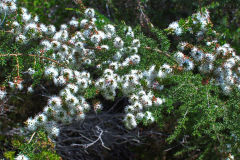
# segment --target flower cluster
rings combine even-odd
[[[209,26],[210,28],[211,24],[210,18],[209,11],[206,9],[202,11],[192,15],[191,18],[191,22],[190,20],[186,20],[184,24],[180,24],[180,22],[176,21],[171,23],[167,29],[167,30],[176,35],[179,36],[183,35],[183,34],[188,32],[192,34],[196,34],[197,38],[198,37],[202,36],[205,32],[209,31]],[[214,34],[217,34],[215,33],[217,32],[213,31]]]
[[[60,132],[57,124],[66,124],[76,120],[82,120],[86,117],[86,112],[92,110],[96,112],[102,110],[103,106],[100,101],[92,104],[84,96],[88,88],[95,87],[104,98],[108,100],[114,100],[117,95],[117,90],[121,92],[128,98],[131,105],[125,107],[126,116],[123,121],[128,129],[136,128],[138,123],[143,122],[152,123],[154,120],[152,113],[148,111],[149,107],[162,105],[166,100],[154,96],[150,89],[156,89],[160,90],[164,87],[159,84],[156,78],[163,78],[172,72],[171,66],[164,64],[157,74],[154,70],[154,65],[149,71],[133,69],[141,62],[141,58],[138,53],[141,46],[140,40],[134,37],[134,33],[131,27],[125,27],[125,37],[121,37],[117,34],[116,29],[112,24],[107,24],[100,28],[97,25],[98,19],[95,18],[95,12],[92,8],[85,9],[85,18],[80,20],[74,17],[66,24],[62,24],[57,32],[55,25],[47,25],[40,23],[37,16],[33,17],[25,8],[18,8],[19,12],[17,15],[11,14],[14,10],[12,9],[8,16],[10,17],[7,24],[10,29],[10,33],[15,37],[15,41],[21,45],[26,46],[32,41],[38,42],[42,48],[31,56],[40,57],[44,66],[44,75],[53,81],[55,86],[63,88],[58,94],[50,96],[47,103],[42,112],[34,117],[30,117],[26,122],[26,128],[30,131],[34,131],[40,128],[44,128],[51,137],[57,137]],[[9,82],[9,86],[13,89],[23,90],[23,81],[19,76],[13,82]],[[95,66],[95,68],[101,75],[95,78],[88,66]],[[29,68],[26,72],[33,78],[36,71],[34,66]],[[27,89],[28,93],[35,92],[31,84]],[[2,100],[6,95],[5,91],[0,91]],[[123,74],[119,74],[123,69],[131,69]],[[2,6],[9,3],[9,1],[1,1]],[[143,86],[141,81],[146,81],[147,87]],[[123,42],[126,37],[131,42]],[[108,59],[104,59],[107,55]]]
[[[196,45],[191,44],[187,42],[180,42],[178,46],[178,51],[174,55],[175,59],[180,67],[187,71],[194,70],[195,67],[201,74],[205,76],[207,82],[212,79],[215,83],[215,84],[220,86],[224,94],[226,95],[230,94],[233,86],[240,88],[240,74],[239,70],[240,58],[229,44],[220,45],[220,41],[219,43],[216,37],[215,39],[211,40],[207,40],[202,42],[198,41]],[[192,16],[193,22],[192,27],[186,27],[183,29],[188,29],[190,32],[190,34],[195,34],[198,36],[200,35],[204,37],[204,34],[207,30],[207,25],[210,25],[209,14],[207,10],[204,12],[195,14]],[[193,30],[194,26],[199,26],[200,23],[200,28]],[[217,33],[213,29],[212,32],[215,36]],[[172,24],[168,27],[173,29]],[[186,26],[190,22],[186,21]]]

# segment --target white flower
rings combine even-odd
[[[28,130],[32,131],[36,130],[37,126],[36,128],[36,123],[37,123],[35,119],[29,118],[28,119],[26,122],[26,123]]]
[[[48,76],[56,78],[59,74],[57,69],[55,67],[52,66],[48,67],[45,71],[45,75]]]
[[[179,26],[178,22],[174,21],[176,22],[172,22],[169,26],[168,28],[176,30]]]
[[[39,28],[41,32],[46,33],[48,32],[48,29],[46,25],[42,24],[40,24],[40,28]]]
[[[166,64],[163,64],[160,68],[162,71],[168,74],[170,74],[172,71],[172,67],[171,69],[170,65]]]
[[[5,98],[7,93],[6,91],[2,90],[0,90],[0,98],[1,100]]]
[[[144,105],[142,106],[151,107],[152,105],[152,101],[151,99],[148,95],[144,95],[140,98],[140,102]]]
[[[60,76],[57,78],[54,77],[53,80],[55,85],[57,86],[61,86],[66,84],[66,78],[65,80],[64,76]]]
[[[26,156],[22,154],[18,154],[18,156],[14,159],[17,160],[28,160],[30,159]]]
[[[181,51],[185,50],[185,48],[187,45],[187,43],[185,42],[180,42],[178,46]]]
[[[181,52],[176,52],[174,55],[174,56],[178,63],[182,63],[184,59],[184,54]]]
[[[35,70],[31,68],[28,68],[27,74],[28,72],[29,75],[33,75],[35,72]]]
[[[0,13],[8,12],[8,8],[9,9],[5,3],[0,3]]]
[[[78,89],[78,86],[72,83],[69,83],[67,86],[68,89],[73,93],[77,93]]]
[[[138,111],[138,112],[142,110],[143,108],[142,104],[138,102],[136,102],[133,104],[134,110]]]
[[[60,26],[60,30],[67,30],[68,26],[69,25],[63,24]]]
[[[81,19],[80,26],[81,28],[85,28],[87,26],[88,22],[88,20],[87,19],[83,19],[82,21]]]
[[[116,37],[114,40],[114,46],[117,48],[122,48],[124,44],[123,40],[119,37]]]
[[[194,64],[191,60],[187,59],[185,59],[182,64],[185,70],[190,71],[188,70],[193,70],[194,68]]]
[[[104,27],[105,32],[112,34],[111,35],[115,34],[116,30],[115,32],[115,27],[113,25],[109,24],[105,26]]]
[[[129,105],[125,107],[124,111],[127,113],[132,113],[136,110],[135,109],[133,105]]]
[[[54,109],[52,106],[45,106],[43,110],[43,113],[47,115],[51,115],[53,113]]]
[[[107,38],[106,34],[102,31],[98,31],[98,34],[102,40],[106,39]]]
[[[78,27],[79,23],[75,18],[75,16],[69,23],[70,25],[74,27]]]
[[[87,8],[84,13],[86,14],[84,15],[88,18],[94,18],[95,14],[95,13],[94,9],[90,8]]]
[[[115,59],[113,60],[119,61],[121,59],[122,55],[120,52],[116,52],[116,53],[113,58]]]
[[[50,134],[56,137],[60,134],[60,129],[55,126],[54,125],[51,129],[51,130]]]
[[[15,86],[15,83],[11,82],[7,82],[9,83],[9,87],[12,88],[16,87]]]
[[[126,36],[132,37],[133,39],[134,35],[134,32],[132,31],[128,31],[126,34]]]
[[[140,56],[136,54],[135,54],[130,57],[129,57],[131,64],[132,62],[134,66],[135,65],[139,63],[140,61]]]
[[[103,45],[99,47],[101,47],[101,49],[109,50],[109,46],[107,45]]]
[[[13,27],[15,28],[19,28],[20,26],[20,24],[16,21],[15,20],[12,24]]]
[[[202,61],[204,57],[204,53],[202,51],[198,50],[195,55],[194,57],[193,55],[194,60],[198,62]]]
[[[39,17],[37,16],[34,17],[34,22],[38,23],[39,21]]]
[[[134,94],[129,97],[129,102],[133,104],[134,103],[138,101],[139,100],[139,96],[138,96]]]
[[[101,103],[97,103],[95,104],[94,105],[94,111],[97,111],[102,110],[103,107]]]
[[[90,30],[84,30],[83,32],[83,36],[86,38],[90,38],[91,32]]]
[[[23,84],[22,83],[18,83],[16,87],[17,89],[21,91],[23,88]]]
[[[80,112],[80,113],[76,115],[76,120],[80,120],[78,121],[83,120],[85,119],[85,114],[82,112]]]
[[[75,95],[69,94],[70,95],[66,96],[65,101],[68,105],[69,107],[76,106],[78,103],[79,105],[79,99],[78,101],[77,97],[73,96]]]
[[[25,44],[27,43],[27,39],[24,35],[20,34],[16,37],[16,41],[20,43]]]
[[[17,9],[16,3],[14,2],[10,2],[9,5],[10,12],[15,12]]]
[[[84,78],[80,78],[78,79],[77,80],[77,84],[78,84],[80,88],[85,89],[88,87],[88,81]]]
[[[134,115],[130,113],[129,113],[125,116],[124,121],[126,128],[131,129],[133,129],[137,127],[137,123]]]
[[[44,46],[44,50],[48,50],[47,51],[51,49],[52,47],[51,43],[47,40],[43,40],[43,42],[42,40],[40,44],[43,46]]]
[[[51,46],[55,49],[53,50],[59,50],[61,46],[61,43],[59,41],[55,41],[55,40],[51,42]]]
[[[22,15],[22,19],[25,23],[26,22],[30,21],[31,17],[31,14],[23,13]]]
[[[132,46],[139,48],[140,47],[140,43],[139,39],[134,39],[132,42]]]
[[[24,13],[22,14],[27,13],[27,9],[23,7],[20,8],[21,13]]]
[[[48,28],[47,33],[49,35],[51,35],[55,33],[56,31],[56,29],[54,25],[50,25],[46,28]]]
[[[178,36],[182,34],[182,29],[179,25],[178,22],[172,22],[169,26],[169,27],[167,28],[172,29],[174,30],[176,35],[178,35]]]
[[[153,123],[154,121],[154,117],[153,117],[151,112],[147,111],[145,113],[144,119],[145,118],[148,123]]]
[[[70,69],[66,68],[64,69],[63,69],[62,73],[64,77],[67,77],[67,79],[73,79],[74,75],[73,76],[73,71]]]
[[[222,84],[221,87],[223,91],[223,92],[225,95],[229,95],[231,91],[231,87],[225,84]]]
[[[138,120],[142,120],[144,118],[144,114],[142,112],[138,112],[140,113],[137,113],[136,118]]]
[[[48,105],[54,107],[54,108],[58,108],[62,107],[62,99],[61,98],[57,96],[55,96],[51,97],[48,101]]]
[[[98,35],[94,35],[92,36],[91,37],[91,42],[95,43],[93,44],[98,44],[101,40],[100,36]]]
[[[213,62],[215,60],[215,56],[213,54],[207,53],[209,54],[205,54],[205,60],[208,62]]]
[[[164,101],[164,99],[158,98],[157,98],[153,100],[154,104],[155,105],[160,106],[158,105],[162,105]]]
[[[87,103],[85,101],[82,105],[82,106],[84,109],[84,111],[89,111],[90,109],[90,105]]]
[[[26,32],[30,30],[36,32],[37,32],[37,24],[35,23],[30,23],[26,25],[24,29],[25,29],[25,33]]]
[[[33,93],[34,91],[32,87],[33,86],[31,86],[27,88],[27,92],[29,93]]]
[[[47,116],[43,113],[39,114],[39,115],[35,117],[36,121],[39,125],[42,125],[46,123],[47,121]]]
[[[204,63],[202,64],[198,67],[200,72],[205,73],[210,73],[214,68],[214,67],[212,63]]]

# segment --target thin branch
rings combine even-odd
[[[176,63],[178,62],[172,58],[173,57],[169,55],[169,54],[158,49],[157,48],[153,49],[150,47],[143,47],[146,49],[150,50],[155,51],[166,56],[172,60]]]
[[[17,77],[20,77],[19,64],[18,56],[16,56],[16,60],[17,64],[16,63],[17,69]]]
[[[66,67],[66,66],[60,63],[55,60],[48,57],[41,56],[32,54],[28,54],[28,55],[20,53],[15,53],[17,54],[0,54],[0,57],[17,56],[24,56],[37,57],[41,59],[45,59],[55,63],[60,66],[65,67]]]
[[[102,137],[103,131],[100,127],[96,126],[97,130],[101,132],[100,133],[97,139],[94,141],[88,144],[71,144],[71,146],[81,146],[85,148],[86,149],[91,146],[98,142],[100,140],[103,147],[109,150],[111,150],[111,149],[105,146],[103,141],[101,137]]]
[[[27,144],[29,144],[31,142],[33,138],[36,133],[37,132],[34,132],[31,137]]]
[[[0,26],[2,26],[5,20],[7,14],[5,9],[4,16],[4,17],[2,21],[0,19],[0,24],[1,22]]]

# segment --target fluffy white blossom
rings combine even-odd
[[[124,44],[123,40],[119,37],[116,37],[114,40],[114,46],[117,48],[122,48]]]
[[[1,100],[5,98],[7,93],[6,91],[2,90],[0,90],[0,98]]]
[[[93,18],[95,15],[95,13],[94,9],[91,8],[87,8],[84,13],[86,14],[84,15],[88,18]]]
[[[18,154],[17,158],[16,156],[15,159],[16,160],[28,160],[30,159],[26,156],[22,154]]]

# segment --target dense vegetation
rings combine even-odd
[[[51,0],[47,1],[35,0],[3,0],[0,4],[0,69],[0,159],[20,160],[35,159],[48,159],[52,160],[65,159],[203,159],[236,159],[240,157],[239,148],[240,144],[239,109],[240,86],[239,25],[240,12],[239,8],[240,2],[231,0],[216,1],[204,0],[195,1],[185,0],[97,0],[63,0],[59,1]]]

